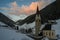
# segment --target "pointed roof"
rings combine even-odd
[[[37,4],[36,14],[39,14],[39,8]]]
[[[37,7],[37,13],[39,10],[37,5]]]

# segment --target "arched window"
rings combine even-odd
[[[41,21],[40,19],[39,22]]]
[[[51,36],[51,32],[49,32],[49,36]]]
[[[46,35],[48,35],[48,32],[46,32]]]
[[[54,35],[53,31],[52,33],[52,37]]]

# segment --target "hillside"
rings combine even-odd
[[[57,3],[56,1],[52,3],[47,6],[38,12],[29,16],[23,20],[20,20],[16,22],[20,25],[24,25],[22,24],[27,23],[28,24],[34,22],[35,20],[36,13],[37,15],[39,13],[41,16],[41,22],[42,24],[48,21],[49,20],[55,20],[60,19],[60,15],[59,17],[60,13],[60,6],[59,4],[58,6],[59,2]]]
[[[14,21],[10,19],[6,16],[0,12],[0,21],[6,24],[11,27],[14,27],[15,25],[14,26],[15,22]]]

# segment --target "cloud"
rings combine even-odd
[[[39,10],[40,10],[49,3],[51,2],[47,0],[48,1],[40,0],[42,1],[31,2],[31,4],[27,5],[21,5],[23,6],[18,5],[16,1],[13,2],[9,4],[10,8],[1,8],[5,10],[5,9],[10,11],[7,12],[10,14],[18,15],[23,14],[25,14],[30,15],[35,13],[36,12],[37,4],[39,8]]]
[[[33,2],[28,6],[23,6],[21,7],[23,12],[24,9],[24,13],[28,14],[32,13],[36,11],[37,5],[39,6],[42,6],[43,3],[42,2],[38,3],[40,2]],[[42,7],[40,7],[40,8],[41,8]]]
[[[14,2],[10,3],[11,8],[12,10],[16,10],[18,7],[17,3],[16,2],[15,0]]]
[[[41,7],[43,3],[44,2],[40,2],[36,1],[38,2],[33,2],[29,5],[28,6],[26,5],[19,6],[16,2],[17,1],[10,3],[11,9],[12,10],[14,11],[9,13],[13,14],[14,14],[14,13],[19,15],[20,14],[24,14],[24,13],[28,15],[30,15],[32,13],[33,14],[36,10],[38,4],[39,8],[41,8]]]
[[[10,8],[5,7],[1,8],[0,9],[3,10],[7,10],[7,13],[16,15],[25,14],[29,15],[35,13],[37,6],[38,4],[39,8],[42,6],[43,2],[39,2],[41,3],[37,2],[39,1],[35,2],[30,3],[32,4],[26,5],[19,6],[15,0],[14,2],[13,2],[9,4]]]

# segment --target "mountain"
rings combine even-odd
[[[14,21],[10,19],[6,16],[0,12],[0,21],[6,24],[11,27],[15,27],[15,24],[14,26],[15,22]]]
[[[16,32],[16,30],[11,29],[13,28],[7,27],[0,27],[0,40],[24,40],[22,39],[27,40],[35,40],[33,39],[28,36],[26,35],[28,34],[23,34],[20,32]],[[55,30],[56,35],[60,35],[60,19],[56,21],[59,23],[55,25],[53,25],[52,29]],[[60,40],[60,39],[56,39],[59,40]],[[32,26],[31,24],[30,26]],[[25,27],[25,26],[24,25],[24,27]],[[33,32],[34,32],[34,31],[33,30]],[[4,35],[4,36],[3,37],[3,35]]]
[[[16,22],[20,25],[24,25],[22,24],[27,23],[28,24],[34,22],[35,20],[36,13],[37,15],[39,13],[41,17],[41,22],[42,24],[48,21],[49,20],[55,20],[60,19],[60,15],[59,17],[60,13],[60,5],[59,4],[60,2],[56,2],[56,1],[52,3],[47,6],[38,12],[29,16],[23,20],[18,21]]]

